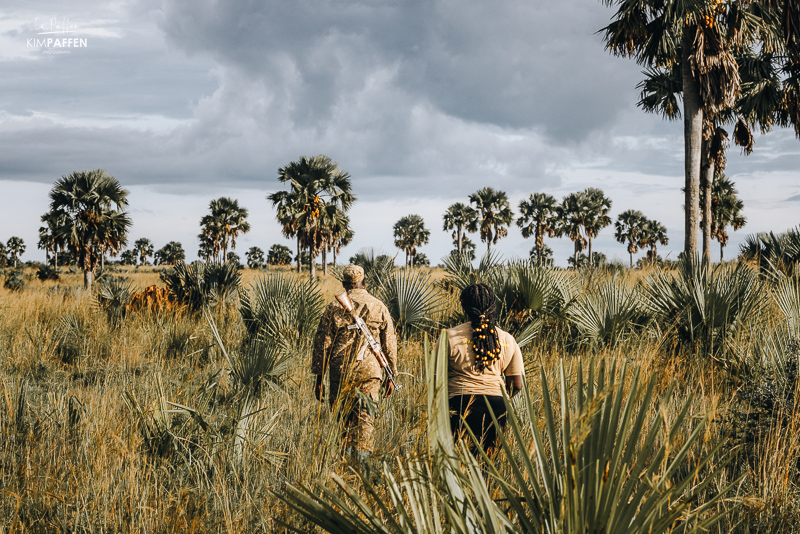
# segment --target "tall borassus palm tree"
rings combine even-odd
[[[211,244],[214,254],[219,254],[221,262],[226,260],[229,244],[232,250],[236,248],[236,239],[240,233],[248,233],[251,225],[247,222],[248,212],[246,208],[239,206],[238,200],[227,197],[222,197],[211,201],[209,205],[210,213],[202,217],[200,223],[202,231],[201,235],[205,236],[206,241]]]
[[[252,246],[245,254],[247,260],[247,264],[248,268],[253,269],[257,269],[263,266],[265,262],[264,254],[263,250],[258,247]]]
[[[556,230],[555,220],[557,216],[557,201],[553,196],[543,193],[534,193],[526,200],[522,200],[519,205],[520,215],[515,224],[520,227],[523,238],[535,237],[535,246],[537,263],[541,264],[543,259],[544,243],[544,236],[554,237]]]
[[[424,221],[421,216],[414,214],[400,218],[393,228],[395,240],[393,244],[405,252],[405,265],[409,266],[413,265],[413,260],[419,246],[428,243],[430,231],[425,228]]]
[[[333,252],[333,266],[336,266],[338,254],[341,248],[348,245],[354,237],[354,233],[350,226],[350,218],[335,205],[330,205],[325,210],[326,216],[322,222],[325,244],[323,250],[323,262],[324,274],[327,274],[327,251]]]
[[[298,259],[297,272],[301,269],[300,261],[303,249],[308,249],[311,257],[310,276],[315,277],[315,259],[326,243],[322,220],[324,207],[330,205],[337,206],[345,215],[356,199],[352,192],[349,174],[339,169],[338,165],[327,156],[319,155],[308,158],[304,156],[298,160],[278,169],[278,180],[282,183],[289,183],[290,187],[289,191],[279,191],[267,197],[277,209],[277,218],[281,225],[283,234],[289,238],[296,238]]]
[[[74,172],[57,180],[49,194],[51,211],[59,213],[63,223],[58,227],[57,239],[66,244],[84,273],[84,286],[87,291],[91,291],[93,271],[98,262],[100,246],[117,247],[120,239],[124,238],[132,223],[126,210],[128,191],[122,188],[118,181],[101,169],[97,170]]]
[[[508,198],[505,192],[488,187],[484,187],[469,196],[470,203],[474,205],[480,216],[479,225],[481,240],[487,243],[487,252],[491,251],[491,245],[496,243],[508,233],[507,226],[513,222],[513,213],[510,209]]]
[[[732,227],[734,231],[743,227],[746,223],[746,218],[741,214],[744,206],[733,183],[722,173],[717,173],[712,187],[711,210],[711,236],[720,243],[720,263],[723,259],[723,248],[727,245],[729,238],[726,227]]]
[[[6,248],[9,260],[13,262],[13,266],[16,270],[17,267],[18,259],[25,251],[26,247],[22,238],[16,236],[12,236],[6,243]]]
[[[46,262],[49,266],[50,260],[50,254],[54,254],[54,267],[58,269],[58,253],[63,244],[57,239],[58,232],[58,228],[63,222],[63,214],[53,211],[49,211],[40,217],[40,221],[46,225],[39,228],[39,239],[37,247],[46,251]]]
[[[350,220],[337,204],[330,203],[326,205],[321,209],[319,222],[320,232],[322,243],[321,249],[322,255],[323,273],[327,276],[327,253],[332,250],[334,253],[334,266],[336,262],[336,257],[339,249],[351,240],[354,234],[350,228]]]
[[[585,222],[590,203],[584,191],[567,194],[557,208],[556,233],[559,236],[566,236],[574,243],[573,260],[573,264],[577,267],[579,254],[583,251],[588,242],[586,238],[583,234]]]
[[[154,247],[151,241],[147,238],[139,238],[134,243],[134,249],[139,259],[139,265],[147,265],[147,258],[153,256],[154,252]]]
[[[460,255],[463,251],[464,238],[466,237],[465,232],[475,232],[479,229],[477,225],[478,213],[476,210],[465,204],[458,202],[449,206],[443,217],[443,231],[452,231],[452,237],[457,244],[456,249]]]
[[[155,260],[158,265],[174,265],[181,261],[185,261],[185,252],[180,242],[171,241],[155,252],[154,257]]]
[[[624,244],[627,242],[627,249],[630,259],[630,267],[633,267],[633,254],[637,253],[641,242],[643,227],[647,219],[641,211],[635,210],[626,210],[618,215],[617,221],[615,223],[615,239],[620,243]]]
[[[712,132],[717,120],[733,108],[742,91],[742,78],[736,56],[757,49],[773,58],[782,47],[781,10],[796,12],[795,2],[754,1],[748,2],[713,0],[680,1],[676,0],[644,0],[637,2],[622,0],[604,0],[605,4],[617,8],[613,21],[604,30],[607,49],[616,55],[629,56],[648,68],[640,103],[648,111],[657,111],[676,119],[679,113],[676,94],[680,93],[683,103],[685,162],[685,237],[684,250],[689,253],[697,253],[697,230],[700,218],[699,193],[703,155],[704,131]],[[785,120],[796,124],[800,115],[788,113]],[[795,73],[800,69],[797,62],[789,61],[786,66]],[[787,105],[777,105],[766,114],[774,114]],[[712,138],[708,134],[704,137],[707,143]],[[800,86],[790,82],[791,87]]]
[[[647,219],[642,226],[639,241],[640,246],[648,247],[647,258],[651,263],[655,263],[658,259],[657,250],[657,245],[667,245],[669,241],[666,227],[658,221]]]
[[[588,208],[586,211],[586,217],[583,224],[585,233],[588,243],[588,257],[590,266],[594,264],[592,245],[593,240],[598,234],[600,230],[611,224],[611,219],[608,214],[612,203],[610,199],[605,196],[602,190],[595,188],[588,188],[584,191],[589,203]]]

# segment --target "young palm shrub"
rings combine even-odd
[[[400,335],[407,336],[415,330],[419,330],[434,326],[438,322],[434,319],[444,311],[444,296],[430,278],[430,274],[418,269],[397,270],[386,280],[381,282],[380,289],[376,292],[378,297],[385,303],[392,317],[395,327]]]
[[[26,284],[22,271],[12,271],[6,274],[6,279],[3,286],[10,291],[20,291],[25,288]]]
[[[581,364],[577,365],[577,387],[567,385],[567,373],[562,362],[558,397],[553,399],[543,370],[541,376],[542,405],[534,404],[526,387],[518,416],[508,398],[508,440],[500,433],[503,453],[492,459],[482,453],[483,469],[462,443],[455,449],[449,423],[447,385],[448,343],[444,332],[433,355],[426,352],[428,392],[428,434],[431,452],[429,462],[407,458],[400,462],[396,478],[384,464],[385,482],[391,503],[384,501],[369,480],[361,478],[367,500],[339,477],[333,476],[341,494],[319,485],[313,488],[288,486],[278,497],[308,521],[331,533],[465,533],[704,532],[728,513],[715,507],[739,482],[728,483],[703,503],[697,501],[719,481],[729,456],[712,465],[724,442],[701,454],[687,470],[686,465],[703,441],[706,420],[702,418],[687,436],[681,431],[690,418],[691,399],[686,401],[672,420],[665,421],[660,410],[653,410],[657,377],[641,384],[638,370],[629,381],[627,369],[591,364],[585,380]],[[502,499],[493,499],[490,487],[496,485]],[[292,532],[311,532],[288,525],[283,525]],[[484,468],[489,473],[490,485],[486,485]],[[543,412],[544,426],[539,423]]]
[[[794,268],[794,274],[788,275],[777,269],[772,276],[772,282],[771,293],[778,308],[785,318],[789,331],[794,332],[797,337],[800,338],[800,268]]]
[[[238,351],[230,351],[226,349],[225,344],[210,313],[206,311],[205,316],[214,337],[228,365],[231,374],[234,380],[234,387],[237,393],[244,392],[245,396],[249,395],[257,397],[261,395],[266,388],[276,389],[280,386],[296,355],[295,351],[287,350],[287,346],[272,340],[257,338],[245,342]]]
[[[719,487],[726,464],[732,459],[731,453],[717,459],[723,440],[700,455],[688,470],[686,464],[703,442],[707,418],[701,418],[686,436],[681,430],[690,419],[691,399],[687,399],[670,420],[665,420],[661,410],[652,409],[659,401],[654,393],[658,377],[643,382],[637,369],[627,388],[628,372],[625,363],[617,374],[616,365],[591,362],[586,376],[579,360],[575,384],[568,384],[568,374],[562,361],[559,371],[559,390],[556,398],[552,398],[545,372],[541,370],[542,409],[533,403],[528,388],[523,388],[522,414],[517,416],[508,398],[508,438],[500,434],[501,447],[511,460],[512,480],[507,481],[496,464],[483,454],[486,464],[502,491],[511,512],[524,532],[624,532],[628,533],[683,532],[705,532],[728,512],[714,509],[739,481]],[[703,503],[699,499],[715,487],[721,488]],[[532,436],[529,442],[524,436],[525,425]],[[669,403],[669,393],[660,402]],[[544,427],[539,424],[543,412]]]
[[[125,277],[110,276],[108,277],[98,278],[96,300],[98,307],[105,313],[108,320],[112,327],[116,327],[119,323],[126,315],[127,305],[131,302],[135,289],[131,280]]]
[[[672,331],[678,344],[694,348],[702,355],[720,358],[731,354],[730,345],[736,334],[742,331],[745,324],[762,320],[766,303],[764,287],[756,272],[743,262],[733,268],[723,264],[712,267],[705,261],[701,261],[698,255],[684,257],[680,260],[675,274],[658,269],[645,283],[645,293],[647,306],[667,331]]]
[[[491,283],[504,269],[499,253],[494,252],[488,252],[482,256],[481,260],[477,268],[473,266],[468,254],[452,254],[446,257],[443,261],[447,275],[445,279],[446,281],[446,286],[451,287],[459,292],[469,285],[479,283],[484,283],[491,286]]]
[[[564,317],[565,312],[573,301],[577,293],[571,273],[561,270],[547,269],[535,264],[531,259],[512,263],[502,270],[496,270],[492,287],[499,300],[498,313],[500,327],[514,334],[520,347],[524,347],[535,338],[546,318],[558,320]]]
[[[746,236],[744,243],[740,247],[741,259],[757,261],[762,274],[768,274],[770,270],[780,270],[788,273],[793,265],[800,261],[800,226],[780,235],[772,232]]]
[[[249,341],[261,340],[265,343],[279,347],[287,352],[301,354],[311,346],[324,306],[323,297],[319,287],[315,282],[290,275],[274,274],[259,277],[246,289],[239,292],[240,305],[239,310],[245,325]]]
[[[241,282],[241,274],[236,263],[210,261],[206,263],[196,262],[188,265],[183,262],[177,263],[172,270],[160,273],[160,277],[176,302],[185,306],[192,312],[199,312],[208,307],[226,304],[232,301],[236,294]]]
[[[568,316],[579,332],[583,341],[593,346],[615,346],[646,324],[648,317],[641,295],[637,287],[623,283],[616,276],[592,289],[586,291],[578,296],[566,312]]]

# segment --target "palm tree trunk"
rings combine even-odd
[[[632,253],[633,252],[629,252],[630,262],[630,268],[633,268]]]
[[[703,192],[702,219],[702,236],[703,258],[710,263],[711,231],[711,192],[715,167],[713,160],[709,158],[711,140],[704,140],[703,143],[700,186]]]
[[[84,252],[82,260],[81,261],[80,256],[78,262],[81,266],[84,271],[84,287],[87,292],[91,293],[92,279],[94,264],[91,268],[87,268],[87,262],[89,264],[91,251],[93,250],[93,244],[91,239],[88,239],[86,245],[86,252]]]
[[[297,273],[300,274],[301,272],[302,256],[302,252],[300,238],[299,233],[297,236]]]
[[[337,259],[338,251],[337,247],[334,247],[332,251],[333,253],[333,263],[332,261],[333,267],[336,267],[337,263]]]
[[[723,261],[723,252],[724,246],[721,240],[720,243],[720,265]]]
[[[703,112],[698,82],[692,72],[690,61],[691,52],[694,48],[695,26],[689,26],[684,28],[682,39],[682,57],[681,70],[683,86],[684,120],[685,172],[685,238],[684,251],[690,254],[696,253],[698,249],[697,230],[699,223],[699,188],[702,138]]]
[[[310,254],[310,277],[313,281],[316,275],[316,254],[314,250],[311,249],[309,250]]]
[[[573,257],[574,263],[574,269],[576,269],[577,271],[578,265],[578,253],[579,255],[578,240],[574,241],[574,253]]]
[[[58,247],[57,247],[54,253],[54,267],[57,271],[58,267]]]
[[[592,242],[592,238],[590,233],[588,236],[588,252],[589,266],[593,268],[593,261]]]
[[[322,253],[323,274],[327,277],[328,272],[327,267],[327,246],[323,246]]]
[[[457,247],[459,256],[462,252],[462,248],[463,230],[462,226],[459,225],[457,228],[458,234],[458,240]]]

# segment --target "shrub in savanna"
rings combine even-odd
[[[576,298],[566,312],[571,323],[575,325],[582,341],[595,346],[614,346],[624,341],[628,337],[633,335],[650,321],[639,287],[624,283],[618,275],[594,287],[588,288]]]
[[[20,291],[25,287],[26,283],[24,276],[22,271],[15,270],[6,273],[6,279],[3,284],[5,288],[11,291]]]
[[[704,356],[722,358],[733,354],[731,343],[735,335],[743,330],[746,324],[761,321],[767,301],[767,292],[757,273],[746,264],[740,263],[734,266],[723,264],[713,266],[696,255],[683,257],[679,262],[675,274],[659,269],[645,281],[646,306],[655,316],[665,333],[681,347],[688,348]]]
[[[236,295],[241,282],[241,275],[238,264],[230,262],[218,262],[214,261],[204,262],[197,261],[189,265],[183,262],[178,262],[171,270],[161,273],[160,278],[165,284],[170,294],[178,304],[185,306],[192,312],[199,312],[205,307],[225,304],[231,302]]]
[[[407,336],[413,331],[432,327],[437,324],[437,320],[444,311],[444,296],[432,280],[429,273],[412,269],[394,270],[388,278],[380,280],[380,286],[374,290],[375,295],[385,303],[393,320],[398,335]]]
[[[240,304],[239,309],[247,334],[247,342],[254,342],[260,340],[278,347],[287,352],[301,353],[310,347],[319,322],[324,304],[322,294],[316,282],[302,279],[295,276],[283,274],[272,274],[267,276],[260,276],[248,287],[239,291]]]
[[[96,284],[97,289],[96,300],[98,305],[105,313],[112,326],[117,326],[120,320],[124,318],[128,310],[131,301],[135,293],[131,280],[125,277],[112,276],[102,277],[102,280]]]

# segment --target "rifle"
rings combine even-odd
[[[386,380],[391,382],[396,390],[402,387],[395,382],[393,372],[386,356],[382,350],[380,345],[371,332],[362,318],[355,313],[353,305],[346,291],[343,291],[335,296],[336,300],[351,314],[355,321],[354,328],[358,329],[365,338],[369,347],[377,359],[379,364],[386,374]]]

